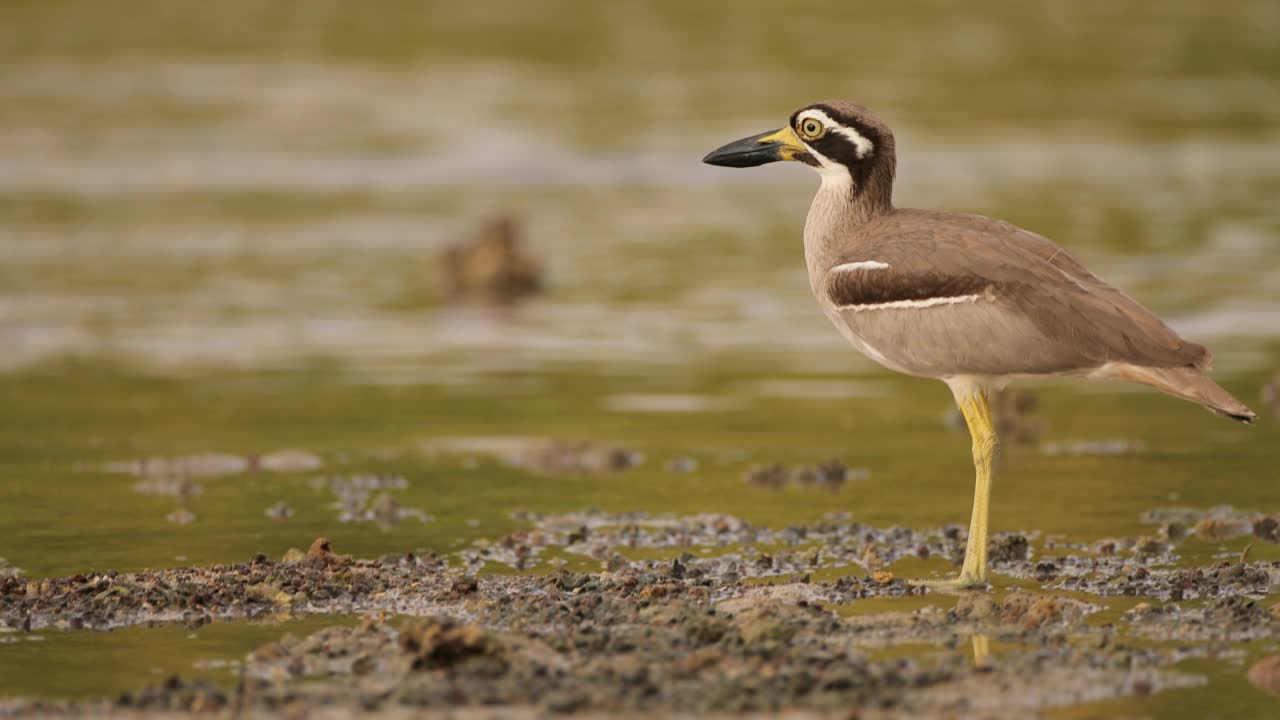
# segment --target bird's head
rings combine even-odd
[[[730,167],[751,167],[783,160],[801,162],[812,167],[822,175],[825,182],[851,182],[854,189],[866,188],[877,176],[886,177],[891,186],[896,162],[893,134],[887,126],[864,107],[846,101],[824,101],[802,107],[793,113],[787,126],[730,143],[711,152],[703,160],[708,164]]]

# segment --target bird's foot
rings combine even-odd
[[[919,587],[925,587],[937,590],[984,590],[989,587],[986,577],[969,572],[962,572],[958,577],[950,579],[933,579],[911,580],[909,584]]]

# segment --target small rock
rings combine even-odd
[[[871,543],[867,543],[863,548],[860,554],[860,563],[869,570],[877,570],[883,567],[884,561],[881,557],[875,545]]]
[[[23,573],[22,569],[12,565],[4,558],[0,556],[0,578],[4,578],[9,577],[16,578],[24,574]]]
[[[1163,543],[1153,538],[1141,538],[1134,547],[1134,554],[1138,557],[1150,557],[1162,554],[1167,550],[1167,546]]]
[[[738,625],[741,638],[746,645],[775,644],[785,643],[795,636],[797,629],[785,620],[785,613],[777,603],[769,602],[746,610],[734,618]]]
[[[644,460],[643,454],[629,449],[588,441],[554,440],[532,446],[511,457],[510,462],[518,467],[545,475],[578,474],[596,475],[624,471],[642,464]]]
[[[497,657],[502,650],[496,639],[481,627],[474,625],[462,625],[451,619],[430,618],[410,624],[400,632],[400,649],[408,656],[412,670],[430,670],[454,666],[470,658],[481,656]]]
[[[985,620],[994,616],[997,611],[997,606],[993,598],[987,593],[964,593],[958,599],[955,607],[951,612],[957,620]]]
[[[1047,582],[1058,576],[1059,571],[1056,565],[1051,562],[1038,562],[1034,569],[1034,575],[1036,580],[1040,582]]]
[[[1194,534],[1200,541],[1215,543],[1236,538],[1251,532],[1251,524],[1247,521],[1235,519],[1206,518],[1198,521],[1193,529]]]
[[[838,459],[833,459],[816,466],[816,485],[834,491],[839,489],[847,482],[853,480],[860,480],[869,477],[869,472],[865,469],[851,469]]]
[[[1265,517],[1253,523],[1252,527],[1252,531],[1255,536],[1266,541],[1274,543],[1280,543],[1280,522],[1274,517]]]
[[[1027,629],[1039,628],[1045,625],[1077,621],[1096,610],[1097,606],[1063,596],[1041,595],[1020,591],[1015,591],[1008,594],[1001,604],[1001,621],[1007,623],[1020,625]]]
[[[326,537],[318,537],[311,545],[306,554],[306,559],[318,559],[330,562],[338,558],[332,550],[330,540]]]
[[[1011,563],[1027,560],[1029,555],[1029,543],[1026,537],[1021,535],[1001,535],[991,539],[988,544],[989,562],[994,563]]]
[[[1247,670],[1247,678],[1250,684],[1274,696],[1280,696],[1280,655],[1274,655],[1259,660]]]
[[[748,484],[775,489],[781,489],[788,481],[790,474],[784,466],[778,463],[753,466],[744,472],[743,479]]]
[[[275,605],[287,605],[293,602],[293,596],[283,591],[279,585],[264,582],[245,587],[245,594],[248,599]]]
[[[1162,524],[1159,534],[1172,543],[1178,543],[1186,539],[1189,533],[1187,526],[1183,522],[1177,521],[1172,521]]]
[[[472,594],[478,590],[479,586],[477,579],[473,577],[464,577],[454,580],[450,587],[450,592],[455,596],[460,596]]]

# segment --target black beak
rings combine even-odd
[[[732,142],[713,151],[703,158],[703,162],[712,165],[728,167],[752,167],[786,159],[783,154],[783,149],[787,147],[784,143],[776,140],[760,141],[779,134],[779,130],[773,130]]]

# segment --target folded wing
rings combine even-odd
[[[1053,242],[1012,225],[980,217],[926,212],[901,212],[877,221],[879,227],[867,229],[866,236],[875,240],[850,244],[858,250],[832,265],[821,288],[850,333],[903,371],[929,376],[1035,374],[1089,371],[1114,362],[1161,368],[1207,368],[1211,357],[1204,346],[1184,340],[1146,308],[1101,280]]]

